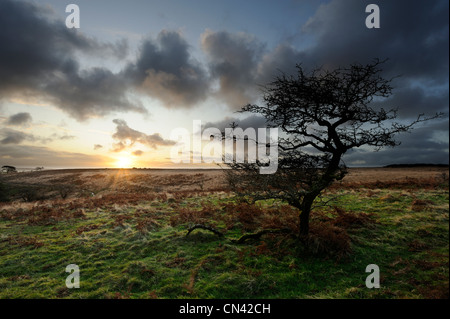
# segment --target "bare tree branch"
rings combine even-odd
[[[365,65],[357,64],[333,70],[316,69],[308,73],[304,71],[301,65],[297,65],[297,76],[280,75],[271,83],[263,87],[264,93],[264,105],[249,104],[243,107],[240,112],[248,112],[262,115],[270,127],[277,127],[283,132],[278,141],[278,169],[275,174],[260,175],[258,170],[263,163],[237,163],[233,161],[227,163],[230,169],[225,171],[230,185],[240,197],[250,202],[265,199],[280,199],[299,209],[300,235],[307,235],[309,228],[309,215],[315,199],[332,183],[343,178],[347,172],[342,158],[347,151],[357,147],[368,146],[378,150],[384,147],[394,147],[400,144],[396,139],[398,134],[409,132],[418,124],[441,116],[437,114],[426,118],[422,113],[414,121],[407,123],[397,122],[397,107],[387,110],[374,108],[372,104],[374,98],[387,98],[392,94],[391,79],[384,79],[381,75],[381,65],[386,61],[376,60]]]

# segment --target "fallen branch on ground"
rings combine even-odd
[[[243,243],[248,240],[251,239],[255,240],[266,234],[285,233],[289,233],[293,232],[289,229],[265,229],[254,233],[246,234],[240,237],[239,239],[235,240],[231,240],[231,241],[236,243],[239,244]]]
[[[186,236],[188,236],[193,230],[198,229],[204,229],[212,232],[220,237],[223,237],[224,235],[224,234],[214,228],[213,227],[200,224],[195,224],[189,228],[187,233]]]
[[[239,239],[230,239],[230,241],[234,243],[241,244],[248,240],[252,239],[255,240],[259,239],[260,237],[266,234],[272,234],[283,233],[287,234],[292,233],[292,229],[288,229],[284,228],[286,229],[264,229],[259,231],[255,233],[246,234],[242,235]],[[200,224],[197,224],[190,226],[186,235],[187,237],[193,230],[198,229],[202,229],[210,231],[220,237],[224,237],[224,234],[216,229],[210,226]]]

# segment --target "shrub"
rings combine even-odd
[[[150,217],[145,217],[147,218],[140,219],[138,220],[137,225],[136,227],[138,231],[144,234],[145,233],[148,231],[154,230],[158,229],[161,225],[154,219]]]
[[[17,188],[15,192],[16,192],[21,199],[26,202],[32,202],[40,200],[44,200],[48,198],[49,197],[45,194],[48,190],[46,186],[40,185],[22,185]]]
[[[416,211],[422,211],[429,210],[431,204],[432,206],[433,202],[429,200],[423,200],[417,199],[412,202],[411,210]]]
[[[74,190],[75,188],[73,185],[69,184],[61,184],[53,186],[53,189],[59,194],[62,199],[66,199]]]
[[[368,226],[374,224],[374,220],[372,218],[373,214],[361,213],[350,213],[346,212],[341,208],[335,206],[334,208],[338,216],[333,220],[334,225],[345,228],[346,229],[359,227],[364,226]]]
[[[119,214],[113,217],[114,219],[113,226],[115,227],[120,226],[118,227],[123,227],[125,222],[128,220],[132,219],[132,217],[124,214]]]
[[[306,251],[316,255],[323,255],[337,257],[338,259],[347,256],[351,253],[351,241],[347,231],[343,228],[338,226],[331,222],[315,222],[310,225],[310,233],[304,242],[305,244]]]
[[[9,196],[7,194],[7,189],[5,185],[1,182],[0,183],[0,202],[8,201],[9,200]]]

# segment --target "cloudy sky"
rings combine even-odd
[[[350,166],[378,166],[396,163],[448,163],[449,63],[448,42],[449,38],[448,1],[336,0],[264,0],[228,1],[194,0],[190,1],[112,0],[76,0],[69,2],[57,0],[0,0],[0,165],[12,165],[20,167],[171,167],[170,151],[174,144],[170,137],[175,127],[193,131],[193,119],[221,128],[234,121],[244,126],[260,127],[264,123],[254,115],[234,113],[247,103],[261,103],[260,86],[266,84],[282,72],[290,75],[298,62],[307,69],[346,66],[351,63],[370,63],[374,58],[389,59],[383,66],[386,78],[395,77],[393,95],[384,102],[388,108],[398,107],[400,120],[414,120],[419,113],[445,112],[441,119],[423,123],[410,133],[398,138],[403,143],[395,149],[385,149],[375,153],[366,149],[358,149],[348,154],[344,161]],[[380,7],[380,29],[368,29],[365,24],[366,16],[365,7],[374,2]],[[66,5],[76,3],[80,9],[80,29],[66,28]]]

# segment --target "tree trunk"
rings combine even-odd
[[[312,194],[304,197],[301,206],[301,212],[299,218],[300,219],[299,236],[300,238],[308,236],[309,232],[309,220],[311,208],[313,203],[316,196]]]
[[[299,237],[303,238],[309,235],[309,219],[312,206],[315,199],[320,194],[322,190],[329,186],[335,179],[335,174],[339,169],[339,165],[342,154],[341,152],[334,153],[331,161],[324,174],[318,182],[314,185],[309,193],[304,196],[300,206],[300,218]]]
[[[341,157],[343,153],[341,152],[334,153],[330,163],[321,177],[319,181],[312,185],[310,192],[306,194],[303,198],[299,208],[301,212],[300,214],[299,237],[304,239],[309,233],[309,219],[311,210],[313,203],[317,196],[335,180],[335,174],[339,169],[339,165]]]
[[[308,236],[309,232],[309,212],[307,211],[302,211],[299,217],[300,221],[300,225],[299,236],[301,238]]]

